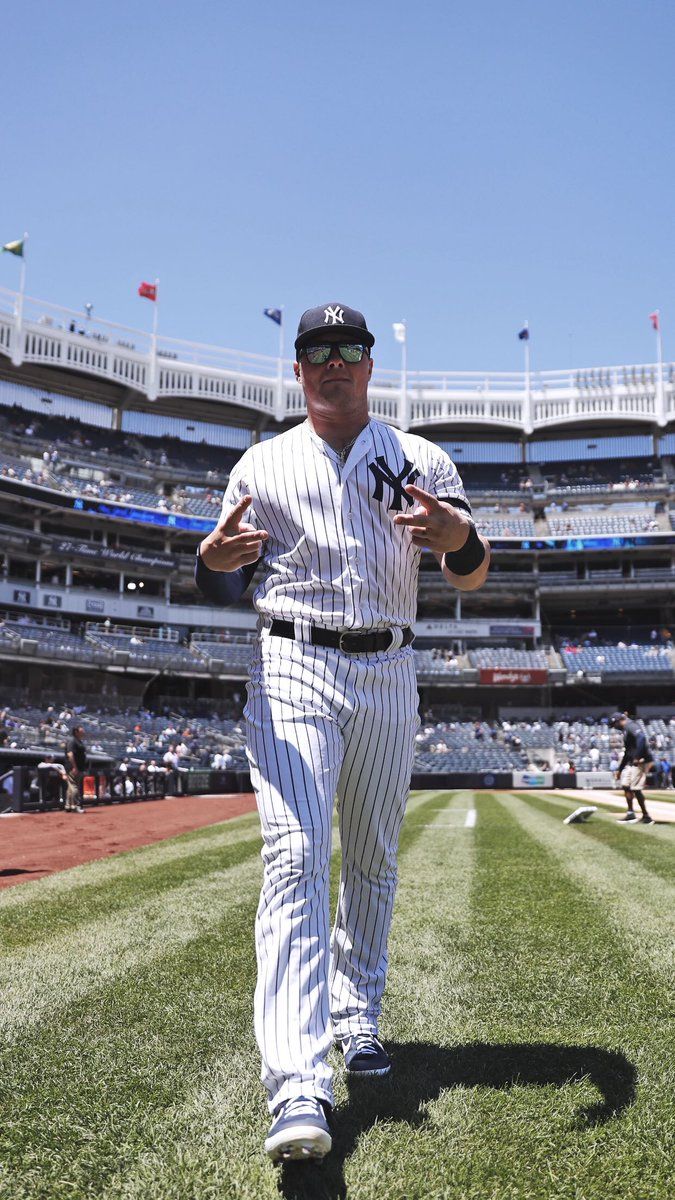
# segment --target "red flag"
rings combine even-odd
[[[649,314],[649,318],[655,331],[659,331],[660,327],[660,316],[659,309]]]
[[[141,282],[138,288],[138,292],[139,296],[153,301],[157,301],[157,286],[146,282]]]

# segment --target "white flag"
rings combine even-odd
[[[393,323],[392,327],[395,338],[399,343],[406,343],[406,326],[405,322],[399,322],[397,323]]]

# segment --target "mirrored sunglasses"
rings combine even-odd
[[[353,344],[331,343],[333,344],[314,345],[303,347],[300,351],[300,356],[304,355],[312,365],[323,365],[329,360],[332,350],[336,346],[343,361],[347,363],[356,363],[360,362],[367,349],[363,344]]]

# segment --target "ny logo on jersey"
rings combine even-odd
[[[415,501],[403,490],[405,485],[414,483],[421,473],[405,458],[403,467],[399,474],[395,475],[383,456],[377,456],[375,463],[369,463],[368,468],[375,478],[375,487],[372,495],[373,499],[382,502],[384,493],[383,487],[385,483],[391,488],[392,494],[389,509],[398,512],[402,511],[402,501],[409,505]]]
[[[325,319],[324,323],[333,325],[340,324],[344,324],[344,310],[337,305],[333,306],[328,306],[324,311],[325,315]]]

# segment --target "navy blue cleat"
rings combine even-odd
[[[329,1104],[314,1097],[292,1097],[282,1104],[276,1112],[265,1143],[265,1151],[273,1161],[319,1161],[331,1150],[332,1142],[328,1121],[331,1111]]]
[[[376,1036],[370,1032],[359,1032],[337,1041],[343,1053],[346,1069],[349,1074],[363,1077],[387,1075],[391,1069],[391,1059]]]

